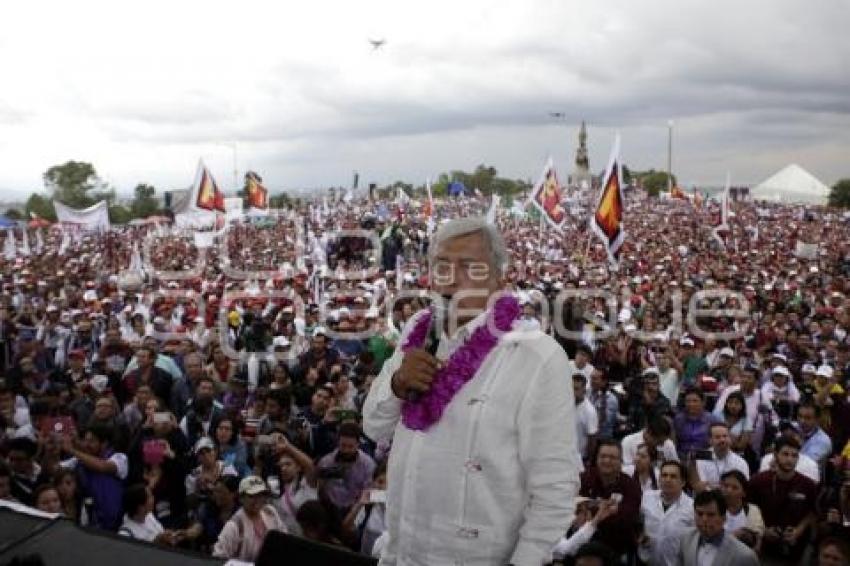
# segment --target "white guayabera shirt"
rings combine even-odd
[[[476,375],[459,391],[446,408],[441,420],[424,432],[410,430],[399,421],[402,403],[391,391],[391,375],[400,367],[403,355],[400,346],[374,381],[364,407],[364,431],[376,442],[394,439],[389,461],[387,516],[389,540],[382,554],[380,565],[428,566],[449,564],[538,566],[551,558],[551,550],[572,520],[579,483],[572,386],[564,371],[569,359],[556,341],[539,331],[519,329],[506,334],[484,360]],[[446,360],[465,338],[486,319],[484,312],[450,338],[442,338],[436,357]],[[422,315],[420,311],[405,328],[399,345],[405,344],[409,332]]]

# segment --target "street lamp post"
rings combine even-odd
[[[673,127],[674,123],[672,119],[668,121],[668,158],[667,163],[668,181],[667,185],[668,193],[672,193],[672,143]]]
[[[237,154],[237,144],[236,140],[231,142],[213,142],[217,145],[228,147],[232,150],[233,170],[233,187],[234,191],[238,192],[241,188],[238,182]]]

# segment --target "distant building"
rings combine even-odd
[[[593,177],[590,172],[586,141],[587,137],[586,125],[583,120],[581,126],[578,136],[579,145],[576,151],[575,166],[573,173],[568,178],[568,185],[583,188],[590,188],[593,184]]]

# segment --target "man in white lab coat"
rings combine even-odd
[[[694,515],[693,500],[683,492],[687,479],[686,467],[678,461],[666,461],[660,469],[659,490],[644,491],[641,506],[641,513],[644,524],[644,533],[639,550],[639,556],[645,563],[661,566],[671,566],[675,564],[679,548],[679,540],[682,535],[694,527]]]
[[[419,311],[406,326],[394,355],[387,361],[372,386],[364,406],[364,431],[375,441],[393,440],[389,463],[387,514],[389,537],[380,565],[496,565],[539,566],[549,560],[551,549],[569,527],[573,515],[578,484],[573,391],[565,373],[569,359],[556,341],[538,330],[519,329],[502,334],[468,381],[447,402],[440,418],[423,430],[412,428],[401,418],[404,402],[416,404],[418,396],[428,395],[438,367],[449,366],[454,354],[475,340],[466,340],[485,323],[492,309],[487,307],[488,298],[500,291],[507,255],[500,233],[482,218],[463,218],[442,225],[430,246],[432,290],[449,301],[448,319],[458,318],[456,331],[451,324],[438,330],[437,348],[405,348],[413,329],[428,311]],[[488,308],[475,317],[468,311]]]

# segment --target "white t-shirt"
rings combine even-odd
[[[764,384],[761,389],[764,400],[769,403],[775,400],[781,399],[785,399],[792,402],[799,402],[800,398],[800,393],[793,381],[789,381],[784,387],[778,387],[773,381],[769,381]]]
[[[367,520],[365,507],[360,510],[355,519],[354,525],[358,527],[366,520],[363,530],[362,546],[360,552],[374,557],[374,547],[376,542],[387,529],[385,517],[386,510],[384,504],[373,504],[372,509]]]
[[[667,370],[662,372],[659,368],[659,387],[661,392],[670,402],[673,407],[676,407],[678,401],[679,391],[679,383],[678,372],[673,368],[668,368]]]
[[[634,464],[634,459],[639,446],[646,443],[643,434],[643,429],[623,438],[621,445],[622,447],[623,465]],[[658,451],[658,458],[662,461],[671,460],[680,461],[673,440],[667,439]]]
[[[748,521],[747,515],[742,507],[737,514],[732,514],[727,511],[725,525],[725,531],[728,533],[734,533],[742,528],[747,527]]]
[[[301,535],[301,530],[296,518],[296,513],[305,502],[319,499],[316,488],[310,487],[304,478],[300,478],[287,485],[282,486],[282,492],[280,497],[274,501],[274,506],[277,510],[280,517],[291,534]]]
[[[808,456],[804,454],[800,453],[795,470],[801,474],[809,478],[817,484],[820,484],[820,473],[817,463]],[[766,471],[770,470],[775,456],[771,453],[765,455],[761,461],[759,471]]]
[[[576,405],[575,420],[577,444],[577,448],[581,457],[588,457],[586,453],[589,436],[598,434],[599,427],[597,411],[593,405],[586,397],[582,402]]]
[[[118,534],[142,541],[153,542],[156,537],[164,531],[164,529],[160,522],[156,519],[152,513],[148,513],[142,523],[136,521],[125,515],[122,525],[119,529]]]
[[[750,475],[749,467],[745,460],[737,454],[729,450],[724,458],[719,459],[714,451],[712,451],[712,460],[704,460],[700,459],[696,460],[696,468],[700,481],[705,482],[711,488],[716,488],[720,486],[720,479],[723,474],[731,470],[739,470],[748,480]]]
[[[116,465],[116,477],[121,480],[125,480],[128,475],[128,460],[126,455],[122,453],[116,452],[107,459]],[[71,458],[60,463],[61,467],[71,469],[76,469],[79,463],[78,458]]]

